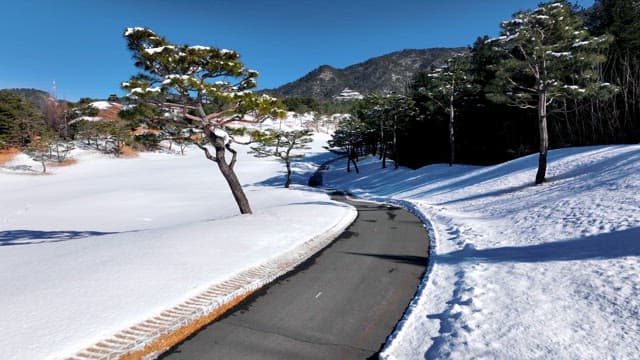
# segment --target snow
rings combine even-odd
[[[191,46],[189,47],[190,49],[199,50],[210,50],[211,48],[206,46],[196,45],[195,46]]]
[[[185,156],[166,153],[142,153],[136,158],[118,159],[79,149],[74,150],[72,156],[78,163],[72,166],[50,168],[51,175],[35,175],[27,168],[38,165],[22,154],[0,168],[0,185],[2,200],[0,211],[0,303],[0,346],[4,359],[32,359],[63,358],[161,312],[240,272],[292,251],[306,241],[319,235],[353,214],[353,208],[332,201],[323,193],[298,185],[292,190],[284,190],[284,165],[279,162],[255,158],[247,153],[248,147],[238,145],[239,157],[236,170],[254,210],[254,215],[240,215],[226,184],[213,163],[205,158],[199,148],[188,148]],[[294,182],[303,183],[328,153],[294,163]],[[329,135],[318,134],[311,152],[320,152]]]
[[[100,110],[107,110],[109,109],[113,106],[110,102],[106,101],[95,101],[90,103],[90,105]]]
[[[432,165],[416,170],[389,168],[381,171],[378,162],[370,159],[360,163],[361,174],[346,174],[342,162],[334,163],[324,179],[327,186],[346,189],[359,197],[375,200],[394,202],[412,210],[426,223],[432,246],[428,271],[397,332],[393,334],[382,353],[384,359],[452,358],[521,359],[535,358],[568,359],[636,358],[640,352],[640,188],[640,144],[559,149],[549,152],[548,182],[538,186],[533,185],[537,164],[537,154],[494,166]]]
[[[214,134],[218,137],[223,139],[225,145],[229,143],[231,140],[231,138],[228,133],[224,130],[220,128],[215,128],[213,131]]]
[[[580,92],[584,92],[587,90],[585,89],[575,85],[563,85],[562,88],[563,88]]]
[[[144,50],[144,52],[151,55],[162,52],[163,51],[166,49],[170,49],[175,50],[175,47],[170,45],[166,45],[168,46],[164,46],[152,48],[148,48]]]
[[[571,57],[572,55],[572,53],[570,52],[559,52],[547,51],[547,53],[553,56],[558,58],[561,57]]]
[[[124,36],[129,36],[136,32],[141,31],[151,31],[147,29],[142,27],[133,27],[131,28],[127,28],[125,31]]]
[[[577,42],[572,45],[572,47],[579,47],[583,46],[588,45],[592,42],[590,41],[579,41],[581,42]]]

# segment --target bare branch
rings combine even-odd
[[[217,163],[218,161],[218,159],[214,157],[206,147],[196,142],[193,143],[200,148],[204,153],[207,159]]]
[[[229,162],[229,166],[232,170],[233,169],[237,159],[237,151],[232,148],[231,147],[230,143],[226,143],[225,147],[228,151],[232,153],[232,158],[230,164]]]

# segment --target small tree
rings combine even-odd
[[[418,90],[428,97],[431,101],[445,111],[449,116],[448,132],[449,136],[449,167],[455,162],[455,135],[454,130],[455,110],[460,101],[462,101],[466,95],[470,94],[474,89],[470,73],[470,59],[468,53],[460,53],[447,60],[446,64],[441,67],[436,68],[427,75],[430,80],[427,84],[428,86]]]
[[[543,3],[535,10],[516,13],[511,20],[503,22],[501,36],[487,41],[495,45],[495,49],[502,52],[507,56],[498,65],[496,78],[489,90],[491,100],[502,102],[525,109],[537,109],[539,133],[539,163],[535,183],[539,184],[545,181],[549,143],[547,124],[548,107],[559,99],[570,97],[603,96],[611,92],[612,87],[605,83],[600,83],[596,77],[594,67],[606,59],[600,52],[610,42],[606,36],[593,37],[585,30],[580,16],[573,11],[566,0]]]
[[[56,142],[56,138],[52,130],[42,132],[30,142],[28,146],[24,149],[27,154],[35,161],[40,162],[42,169],[42,173],[46,173],[47,170],[46,163],[52,160],[54,156],[53,151]]]
[[[266,95],[256,95],[248,90],[256,87],[257,71],[246,68],[235,51],[211,47],[182,45],[173,44],[149,29],[143,28],[130,28],[125,31],[124,35],[136,66],[141,69],[142,73],[132,77],[129,81],[122,84],[122,88],[129,91],[129,96],[160,108],[180,111],[181,120],[202,131],[214,149],[214,154],[210,153],[209,148],[199,143],[195,143],[204,153],[206,158],[216,163],[232,193],[241,213],[247,214],[252,212],[249,202],[236,175],[234,167],[237,159],[237,153],[232,146],[236,140],[223,129],[229,122],[259,123],[270,117],[285,116],[278,100]],[[233,155],[229,161],[226,157],[226,150]],[[173,119],[173,116],[168,116],[166,120]]]
[[[257,143],[252,149],[253,154],[257,157],[264,157],[273,156],[285,162],[287,173],[286,181],[284,187],[289,188],[291,181],[292,170],[291,169],[291,163],[293,159],[304,157],[303,153],[295,153],[292,151],[309,149],[308,143],[312,142],[311,131],[307,129],[288,131],[269,129],[263,132],[252,133],[253,141]]]
[[[359,150],[363,143],[362,136],[365,131],[365,129],[361,121],[352,117],[344,118],[339,122],[337,130],[334,133],[332,138],[328,143],[330,147],[342,148],[342,151],[346,157],[347,161],[347,172],[351,171],[350,165],[353,164],[355,168],[356,173],[360,173],[357,164]]]

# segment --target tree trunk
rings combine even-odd
[[[252,212],[250,205],[235,172],[233,167],[236,154],[230,165],[225,158],[225,149],[227,148],[224,143],[224,139],[216,136],[212,132],[209,137],[209,138],[215,149],[215,158],[220,171],[227,182],[234,198],[240,210],[241,214],[251,214]]]
[[[386,168],[386,146],[385,144],[382,148],[381,156],[382,162],[382,168]]]
[[[291,161],[289,158],[285,159],[285,160],[287,172],[287,176],[286,181],[284,186],[285,188],[289,188],[291,183],[292,170],[291,169]]]
[[[393,149],[394,163],[394,167],[396,170],[399,166],[399,161],[397,145],[397,120],[396,115],[394,115],[393,136]]]
[[[355,169],[356,174],[359,174],[359,169],[357,165],[357,162],[352,158],[349,160],[354,163],[353,164]]]
[[[454,124],[454,120],[455,112],[453,104],[453,94],[451,97],[451,102],[449,111],[450,115],[449,124],[449,133],[450,151],[450,155],[449,166],[451,167],[453,164],[455,160],[455,153]]]
[[[545,180],[547,164],[548,143],[549,143],[547,127],[547,113],[546,109],[547,95],[545,91],[541,91],[538,95],[539,136],[540,137],[539,162],[535,182],[537,184],[542,184]]]

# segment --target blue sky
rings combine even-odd
[[[539,0],[324,0],[320,1],[250,0],[132,0],[25,0],[3,2],[0,20],[2,51],[0,58],[0,88],[28,87],[51,91],[53,81],[57,82],[57,97],[75,101],[81,97],[104,98],[113,93],[121,95],[119,84],[136,72],[122,35],[124,28],[138,26],[148,27],[172,42],[228,48],[239,52],[245,65],[262,73],[258,80],[259,88],[272,88],[297,79],[320,65],[326,64],[341,68],[387,53],[409,48],[452,47],[471,45],[480,35],[495,36],[499,31],[499,23],[518,10],[536,8]],[[580,0],[577,4],[587,7],[593,4],[593,0]]]

